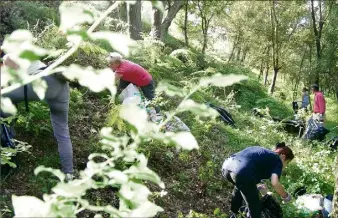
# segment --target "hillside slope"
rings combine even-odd
[[[215,121],[201,118],[187,112],[178,115],[191,129],[201,148],[197,151],[187,152],[178,152],[175,148],[163,145],[155,140],[141,146],[140,150],[148,156],[150,168],[157,172],[165,183],[168,194],[162,198],[154,197],[155,201],[166,210],[158,217],[185,217],[192,209],[201,215],[220,217],[229,211],[229,200],[232,188],[221,176],[221,167],[223,160],[231,154],[251,145],[259,145],[269,148],[273,148],[276,142],[285,141],[295,150],[296,158],[290,166],[285,171],[282,181],[291,193],[298,187],[303,185],[307,186],[309,192],[325,194],[333,193],[334,179],[332,168],[335,154],[331,152],[322,144],[304,142],[284,132],[281,126],[268,120],[254,117],[250,110],[255,107],[263,108],[269,107],[271,115],[286,118],[292,116],[292,110],[289,103],[268,95],[265,88],[257,80],[255,75],[248,69],[233,65],[229,65],[210,57],[206,61],[205,69],[201,72],[197,55],[182,50],[175,55],[157,55],[156,51],[149,55],[139,56],[136,53],[133,59],[149,69],[156,81],[165,80],[178,87],[189,88],[201,77],[219,72],[225,74],[243,74],[249,77],[248,81],[226,88],[209,88],[199,91],[191,98],[200,103],[210,102],[228,109],[236,122],[236,128],[232,128],[220,121]],[[28,115],[24,113],[19,117],[17,131],[19,140],[26,141],[33,146],[30,154],[20,154],[19,168],[6,178],[2,185],[1,196],[2,208],[11,208],[10,199],[12,194],[19,195],[32,195],[41,197],[44,192],[49,193],[56,181],[48,174],[42,174],[37,177],[33,176],[33,170],[39,165],[58,168],[58,160],[56,144],[53,139],[50,124],[46,122],[49,118],[48,109],[44,103],[31,103],[31,111]],[[109,103],[106,93],[94,94],[85,89],[72,89],[71,95],[70,126],[72,140],[74,145],[75,165],[78,170],[84,169],[87,157],[90,153],[100,151],[99,138],[98,133],[100,128],[107,125],[113,126],[117,133],[122,130],[118,120],[110,118],[116,113],[116,105]],[[101,205],[109,203],[117,206],[118,202],[113,189],[93,190],[86,194],[93,204]],[[329,100],[328,115],[328,124],[331,128],[338,124],[337,116],[338,106]],[[161,96],[160,100],[163,111],[172,109],[178,105],[180,99]],[[283,206],[285,217],[297,217],[295,209],[290,205]],[[92,213],[84,211],[80,217],[89,217]],[[156,187],[149,183],[152,189],[156,191]],[[6,213],[10,218],[12,213]]]

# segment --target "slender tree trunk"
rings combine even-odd
[[[124,22],[128,23],[128,16],[127,5],[124,1],[123,3],[121,3],[118,10],[119,18],[121,20]]]
[[[202,53],[204,56],[206,51],[208,40],[208,35],[209,23],[211,19],[207,20],[204,16],[204,19],[202,16],[202,26],[203,38],[203,42]]]
[[[264,86],[268,85],[267,84],[269,71],[270,65],[269,63],[270,59],[270,46],[267,47],[267,51],[266,55],[267,53],[266,62],[266,69],[264,81]]]
[[[236,60],[237,61],[241,60],[240,59],[240,58],[242,47],[239,47],[237,51]]]
[[[322,19],[322,12],[321,7],[322,1],[320,0],[318,2],[319,7],[320,11],[319,12],[319,17],[320,15],[318,30],[317,28],[315,12],[314,5],[314,0],[311,0],[311,14],[313,27],[313,31],[315,36],[316,52],[317,56],[317,65],[314,79],[314,83],[319,84],[320,64],[321,60],[321,38],[323,25],[324,23]]]
[[[162,11],[155,7],[153,7],[152,10],[153,16],[152,23],[152,27],[151,34],[153,38],[159,40],[161,36],[161,27],[163,16],[163,15]]]
[[[189,45],[188,38],[188,0],[185,5],[185,11],[184,26],[184,34],[186,47],[190,46]]]
[[[268,85],[267,84],[269,71],[269,67],[270,67],[268,62],[267,61],[265,75],[264,82],[264,86]]]
[[[142,34],[142,30],[141,11],[141,0],[137,0],[135,4],[134,5],[130,5],[129,16],[129,28],[130,38],[135,39],[133,40],[138,40],[142,39],[141,32]]]
[[[207,47],[207,43],[208,37],[206,33],[204,33],[203,36],[203,42],[202,53],[204,56]]]
[[[241,61],[239,62],[243,63],[244,62],[248,51],[248,47],[245,47],[244,52],[243,50]]]
[[[265,56],[264,58],[265,54],[266,56],[268,51],[268,47],[267,45],[264,49],[263,54],[264,56],[262,57],[261,62],[260,69],[260,73],[258,79],[259,81],[262,75],[263,77],[264,66],[265,60]]]
[[[269,93],[272,94],[273,94],[275,88],[277,76],[278,74],[278,68],[274,68],[274,71],[272,81],[270,87]]]
[[[236,39],[231,52],[228,60],[228,64],[232,59],[236,49],[239,42],[239,33],[236,37]]]
[[[263,63],[264,63],[262,59],[260,67],[260,71],[258,72],[260,72],[258,78],[259,81],[262,75],[263,77],[263,69],[264,71],[263,67]]]
[[[185,3],[184,1],[175,1],[170,7],[168,13],[166,17],[163,21],[161,25],[160,37],[161,41],[164,41],[168,34],[169,28],[171,24],[171,23],[179,11]]]
[[[278,38],[278,22],[275,9],[276,4],[276,0],[273,0],[270,12],[271,18],[272,36],[272,46],[273,62],[273,66],[274,72],[270,88],[269,93],[272,95],[275,89],[277,76],[278,76],[279,66],[279,58],[280,46]]]

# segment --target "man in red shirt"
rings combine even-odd
[[[122,56],[118,53],[114,52],[109,54],[107,60],[111,69],[116,73],[116,77],[121,79],[118,88],[118,92],[120,92],[124,89],[131,83],[141,88],[144,95],[149,101],[153,100],[155,96],[155,88],[153,79],[149,72],[139,65],[127,60],[124,60]],[[155,107],[158,113],[159,108]]]
[[[319,87],[317,84],[313,84],[315,85],[312,85],[312,92],[313,92],[315,96],[314,97],[314,101],[313,110],[314,118],[319,120],[320,121],[324,121],[325,114],[326,108],[326,102],[322,92],[319,91]]]

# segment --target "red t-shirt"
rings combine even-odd
[[[318,92],[315,93],[313,109],[313,112],[316,113],[325,114],[326,108],[326,102],[324,97],[322,93],[318,91]]]
[[[152,76],[149,73],[149,72],[139,65],[127,60],[124,60],[121,64],[116,70],[116,73],[122,76],[121,78],[126,81],[130,82],[140,87],[148,85],[152,80]]]

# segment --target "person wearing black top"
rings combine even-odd
[[[231,207],[231,212],[237,215],[244,199],[248,207],[249,211],[248,217],[255,218],[261,218],[261,205],[258,192],[257,185],[262,179],[271,179],[272,186],[285,202],[289,202],[291,200],[291,196],[286,192],[283,186],[279,181],[283,168],[295,157],[291,149],[283,143],[277,143],[275,152],[259,146],[255,146],[249,147],[233,155],[224,161],[222,168],[222,175],[230,182],[235,185],[232,196]]]

